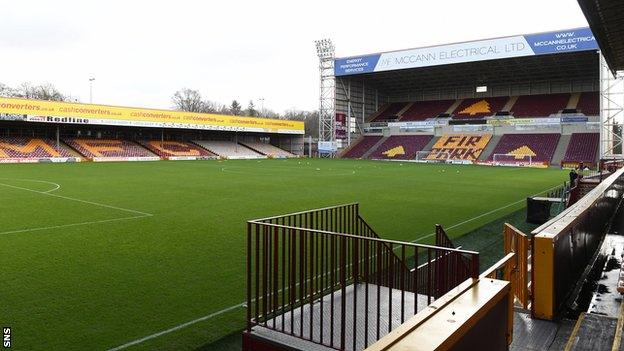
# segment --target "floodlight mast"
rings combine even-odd
[[[320,86],[319,109],[319,131],[318,142],[330,142],[335,145],[335,75],[334,70],[335,48],[333,42],[329,39],[315,40],[316,49],[319,60]],[[324,153],[323,156],[334,157],[336,153],[332,152],[330,153]]]
[[[624,123],[624,72],[618,72],[614,75],[601,52],[599,52],[600,86],[600,145],[599,150],[601,159],[609,159],[613,158],[622,159],[624,155],[623,147],[624,143],[624,138],[622,126]]]

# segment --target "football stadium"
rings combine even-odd
[[[317,128],[314,135],[307,133],[309,121],[267,117],[57,101],[0,95],[0,239],[0,326],[3,330],[3,348],[19,350],[320,350],[624,350],[624,232],[624,153],[622,149],[624,114],[624,5],[614,0],[577,0],[589,26],[376,53],[336,57],[334,43],[329,38],[316,41],[320,86]]]

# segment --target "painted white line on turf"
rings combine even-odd
[[[526,201],[526,198],[519,200],[498,208],[484,213],[475,217],[466,220],[448,227],[444,230],[450,230],[465,224],[499,211],[510,207],[523,202]],[[435,232],[428,234],[411,241],[413,243],[415,243],[433,236],[435,235]],[[539,192],[530,196],[536,196],[559,187],[559,185],[553,187]]]
[[[49,196],[63,199],[73,201],[84,203],[96,206],[113,209],[121,211],[139,214],[145,216],[153,216],[153,214],[131,209],[124,208],[90,201],[54,194],[53,194],[48,191],[40,191],[22,187],[1,183],[0,182],[0,186],[2,186],[31,192]]]
[[[87,225],[105,223],[119,221],[136,219],[149,217],[150,216],[140,215],[142,216],[137,216],[117,218],[103,220],[74,223],[52,226],[31,228],[1,232],[0,231],[0,235],[1,235],[30,232],[38,231],[55,229]]]
[[[32,179],[11,178],[0,178],[0,179],[5,180],[13,180],[31,182],[46,184],[56,186],[50,190],[42,191],[44,193],[49,193],[57,190],[61,188],[60,184],[48,181]]]
[[[182,329],[186,327],[212,318],[235,309],[243,307],[245,303],[240,303],[242,304],[235,305],[213,313],[179,325],[159,332],[124,344],[110,349],[107,351],[116,351],[128,348],[128,347],[136,345],[169,333]]]

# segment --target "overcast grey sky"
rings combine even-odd
[[[36,83],[49,82],[84,102],[88,102],[89,89],[88,78],[94,76],[94,103],[160,108],[171,108],[171,94],[183,87],[197,89],[208,99],[227,104],[237,98],[245,107],[250,99],[265,98],[265,107],[281,112],[289,108],[317,109],[318,75],[314,40],[327,37],[334,40],[338,56],[344,56],[486,38],[586,26],[586,22],[575,0],[472,0],[350,1],[324,0],[302,1],[251,1],[231,0],[213,1],[75,0],[3,1],[0,19],[0,82],[11,85],[26,81]]]

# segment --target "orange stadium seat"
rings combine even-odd
[[[153,155],[147,150],[135,143],[126,140],[108,139],[70,139],[65,141],[70,146],[86,157],[92,158],[97,157],[153,157]]]
[[[462,135],[444,135],[436,142],[428,156],[427,155],[426,160],[451,160],[474,161],[478,160],[479,157],[491,139],[491,134],[478,135],[472,134],[464,134]]]
[[[67,150],[60,146],[56,146],[54,141],[46,139],[15,137],[8,137],[6,138],[0,138],[0,158],[43,158],[66,157],[73,157],[73,155]]]
[[[144,146],[154,153],[161,157],[182,156],[215,156],[214,154],[194,144],[186,142],[176,141],[166,141],[152,140],[150,141],[143,141],[139,143]]]

